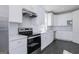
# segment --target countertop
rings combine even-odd
[[[27,36],[16,34],[18,35],[10,35],[9,37],[9,41],[14,40],[23,39],[21,38],[26,38],[27,40]]]
[[[29,39],[35,38],[38,37],[42,35],[38,35],[29,37],[27,38]]]

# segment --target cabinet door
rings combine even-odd
[[[72,42],[76,42],[75,43],[79,44],[79,33],[75,32],[73,32],[72,41]]]
[[[54,26],[68,26],[67,22],[68,20],[72,20],[72,13],[66,13],[64,14],[54,15]]]
[[[9,8],[9,22],[23,23],[22,22],[22,6],[14,5],[10,5]]]
[[[52,13],[48,13],[47,22],[48,22],[47,25],[49,26],[53,26],[54,22],[53,24],[54,20],[54,14]]]
[[[41,48],[42,50],[48,46],[54,39],[53,35],[54,37],[53,33],[54,34],[52,30],[48,30],[46,33],[42,33],[41,36]]]
[[[44,21],[45,17],[45,11],[43,7],[44,6],[38,5],[34,6],[36,5],[32,6],[32,12],[36,13],[38,15],[36,16],[38,17],[34,18],[33,23],[35,26],[37,23],[38,26],[36,27],[38,27],[43,24],[44,24],[45,19]]]
[[[74,12],[73,13],[73,32],[79,32],[79,10],[78,10]]]
[[[27,52],[27,39],[25,38],[23,39],[12,41],[10,41],[9,46],[9,53],[12,54],[26,54]]]
[[[56,31],[56,37],[55,38],[60,40],[71,41],[72,41],[73,37],[72,39],[73,36],[71,35],[74,34],[70,31]]]

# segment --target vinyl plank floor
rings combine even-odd
[[[65,50],[73,54],[79,54],[79,44],[74,43],[72,42],[60,40],[56,40],[53,42],[40,53],[45,54],[63,54],[64,49]]]

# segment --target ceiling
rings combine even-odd
[[[79,5],[45,5],[44,7],[46,11],[51,11],[55,13],[59,13],[68,12],[79,9]]]

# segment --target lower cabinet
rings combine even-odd
[[[73,34],[72,39],[73,37],[72,42],[79,44],[79,33],[77,33],[73,32]]]
[[[46,33],[42,33],[41,36],[41,50],[42,50],[48,46],[52,41],[53,43],[54,38],[54,34],[52,30],[47,30],[47,32]]]
[[[9,42],[9,53],[12,54],[26,54],[27,52],[27,39],[25,38],[21,39],[20,39],[12,41]]]
[[[71,41],[72,41],[73,37],[72,39],[73,35],[72,37],[73,32],[71,31],[56,31],[56,35],[55,38],[60,40]]]

